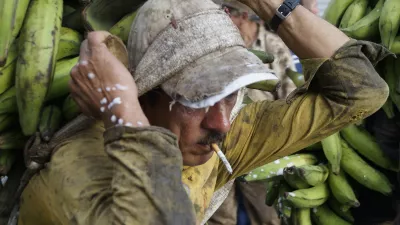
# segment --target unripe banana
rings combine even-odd
[[[0,136],[0,149],[4,150],[5,149],[22,149],[24,146],[26,142],[27,138],[22,134],[21,130],[17,129],[14,129],[9,131],[1,133]]]
[[[4,66],[0,68],[0,94],[4,93],[9,88],[14,85],[15,81],[15,71],[17,58],[18,54],[16,45],[17,44],[13,43],[10,48],[10,49],[8,53],[7,59]]]
[[[383,168],[391,170],[396,171],[398,167],[395,162],[394,162],[384,153],[376,142],[374,137],[370,134],[365,129],[357,127],[356,125],[350,125],[341,130],[341,134],[350,146],[355,149],[359,153],[368,159],[375,164]]]
[[[310,165],[314,164],[318,161],[317,159],[314,155],[310,154],[296,154],[288,156],[276,160],[275,161],[262,166],[257,168],[252,171],[247,175],[243,178],[247,181],[252,181],[269,179],[274,177],[283,175],[283,171],[285,167],[308,165]]]
[[[275,205],[275,208],[282,223],[290,225],[290,221],[292,210],[293,207],[286,201],[284,196],[285,194],[286,193],[291,191],[291,189],[287,183],[283,181],[282,181],[280,186],[278,198]]]
[[[302,189],[290,192],[286,192],[285,195],[285,199],[293,205],[294,207],[299,208],[313,208],[321,205],[326,202],[329,196],[329,192],[328,185],[324,183],[314,187],[306,189]]]
[[[383,104],[382,108],[389,119],[391,119],[395,117],[394,105],[391,99],[389,98],[388,98],[384,105]]]
[[[25,135],[31,135],[35,133],[39,122],[41,112],[49,86],[52,81],[59,39],[59,35],[61,26],[62,8],[63,4],[62,0],[32,0],[27,12],[24,24],[21,30],[21,35],[19,39],[20,54],[17,62],[16,77],[16,95],[20,121],[21,128]]]
[[[291,167],[286,167],[283,172],[284,179],[286,180],[286,181],[292,188],[297,189],[305,189],[310,187],[310,185],[303,180],[296,171],[296,168],[298,168],[293,166]]]
[[[342,170],[338,175],[335,175],[330,169],[330,174],[328,178],[328,183],[331,191],[334,197],[343,205],[354,207],[359,207],[360,205],[351,186],[348,182],[345,174]]]
[[[266,80],[257,82],[246,86],[246,87],[250,89],[254,89],[269,92],[274,92],[278,89],[279,89],[281,85],[281,81],[277,79],[273,80]]]
[[[297,167],[296,172],[302,180],[312,186],[316,186],[321,184],[325,182],[327,179],[329,175],[329,169],[324,165],[302,165],[304,166]]]
[[[2,132],[6,130],[8,128],[12,127],[14,125],[18,125],[18,115],[16,114],[0,114],[0,132]]]
[[[119,37],[124,43],[127,43],[129,36],[129,35],[131,28],[133,22],[136,17],[137,11],[135,11],[125,16],[118,22],[113,26],[110,28],[109,32],[114,35]]]
[[[351,212],[348,208],[348,206],[342,205],[334,198],[332,198],[332,197],[328,199],[328,204],[330,208],[331,209],[339,216],[345,220],[351,223],[354,223],[354,218],[351,213]],[[348,210],[343,210],[343,209],[347,209]]]
[[[70,72],[73,67],[78,63],[79,57],[74,58],[61,60],[57,62],[55,68],[54,77],[46,97],[46,101],[52,100],[66,95],[69,93],[69,88],[68,84],[70,79]]]
[[[303,149],[308,151],[321,150],[322,148],[322,146],[321,142],[317,142],[317,143],[311,145]]]
[[[340,170],[340,163],[342,155],[341,142],[339,132],[338,132],[326,138],[321,141],[323,149],[325,156],[332,167],[332,172],[333,170],[334,174],[338,174]]]
[[[353,178],[361,184],[370,189],[381,193],[385,195],[391,195],[392,191],[392,185],[386,176],[373,168],[352,150],[348,144],[342,139],[342,148],[343,152],[341,164],[343,170]]]
[[[72,6],[65,4],[63,6],[63,17],[67,16],[76,11],[76,9]]]
[[[384,1],[385,0],[380,0],[377,4],[373,10],[351,26],[348,27],[340,30],[350,37],[356,39],[363,40],[367,40],[376,36],[379,34],[379,20],[381,13]]]
[[[80,33],[76,31],[66,27],[62,27],[60,33],[60,37],[56,59],[57,61],[66,57],[79,55],[81,42],[83,41],[83,37]]]
[[[296,87],[298,87],[302,86],[305,82],[304,75],[295,71],[294,71],[288,67],[287,69],[286,67],[285,74],[292,80]]]
[[[50,105],[46,107],[45,106],[42,112],[40,121],[39,126],[39,130],[41,137],[44,141],[48,142],[61,126],[62,118],[62,113],[60,109],[56,106],[54,105]]]
[[[397,63],[400,63],[400,61],[395,59],[391,57],[387,57],[384,61],[384,65],[381,69],[381,72],[384,79],[388,85],[389,87],[389,96],[393,103],[394,103],[398,110],[400,110],[400,95],[397,91],[397,88],[399,80],[399,76],[397,75],[396,66]]]
[[[332,211],[329,208],[325,203],[324,205],[311,209],[311,215],[314,222],[318,225],[351,225],[350,223],[344,220],[337,215]]]
[[[398,0],[386,0],[383,6],[381,14],[379,21],[379,29],[382,42],[383,45],[390,49],[399,30],[400,24],[400,1]]]
[[[5,149],[7,150],[2,149],[1,151],[0,149],[0,175],[7,175],[10,170],[16,159],[16,150],[14,149]]]
[[[327,21],[334,25],[334,26],[338,26],[341,18],[343,14],[344,14],[346,10],[354,0],[331,0],[329,3],[329,4],[325,10],[323,18]]]
[[[10,88],[2,94],[0,96],[0,114],[7,113],[17,113],[18,111],[16,99],[15,94],[16,96],[16,91],[15,87],[12,87]]]
[[[62,111],[64,119],[67,121],[69,121],[73,119],[79,115],[80,114],[80,110],[79,107],[74,101],[70,95],[68,96],[67,96],[63,103]]]
[[[361,19],[366,13],[368,5],[368,0],[355,0],[346,10],[340,23],[339,28],[346,28],[352,25]]]
[[[12,31],[12,40],[13,42],[20,32],[22,25],[23,25],[26,14],[30,1],[31,0],[16,0],[18,1],[16,10],[15,19],[14,25]]]
[[[394,41],[390,49],[390,51],[394,53],[395,54],[400,54],[400,36],[397,36],[394,40]]]
[[[311,218],[311,212],[309,208],[296,208],[292,209],[292,224],[295,225],[312,225]]]
[[[272,181],[268,181],[266,185],[266,195],[265,204],[269,206],[273,206],[273,205],[277,199],[279,195],[279,192],[281,184],[281,180],[270,180]]]
[[[271,54],[264,51],[256,50],[252,49],[248,49],[248,51],[249,51],[258,57],[262,62],[266,64],[271,63],[273,63],[274,59],[274,56]]]
[[[0,29],[0,67],[3,67],[5,65],[9,49],[12,43],[12,30],[15,22],[14,15],[15,12],[18,4],[18,0],[0,0],[0,22],[1,20]]]

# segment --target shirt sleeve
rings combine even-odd
[[[381,46],[370,42],[350,40],[329,59],[311,59],[303,61],[305,78],[307,82],[290,94],[286,100],[255,102],[244,107],[235,120],[223,144],[223,148],[227,157],[233,168],[233,174],[229,174],[223,169],[219,170],[217,188],[221,187],[226,182],[251,170],[281,157],[292,154],[338,131],[347,125],[358,121],[377,111],[385,102],[388,96],[388,86],[375,70],[376,64],[390,53]],[[225,168],[221,164],[219,168]]]
[[[104,132],[102,128],[90,128],[78,133],[62,143],[55,149],[51,160],[45,169],[33,177],[22,195],[19,224],[37,224],[44,225],[57,224],[124,225],[149,224],[157,225],[170,224],[195,224],[195,218],[193,206],[183,186],[181,178],[182,164],[182,157],[177,144],[176,136],[166,129],[155,127],[134,128],[130,127],[113,127]],[[104,146],[102,140],[104,136]]]
[[[168,131],[161,128],[139,128],[117,127],[105,132],[105,149],[108,154],[114,161],[114,175],[111,183],[112,195],[112,202],[109,206],[107,218],[111,218],[110,224],[195,224],[195,218],[192,204],[181,182],[182,160],[181,153],[178,148],[176,138]]]

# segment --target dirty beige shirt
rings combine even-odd
[[[193,204],[197,222],[200,223],[209,204],[213,193],[229,181],[260,166],[300,150],[338,131],[350,123],[356,122],[372,114],[384,104],[388,96],[388,86],[375,70],[374,66],[389,53],[379,45],[373,43],[353,40],[338,50],[331,59],[311,59],[302,61],[307,83],[289,95],[288,100],[264,101],[252,103],[244,107],[234,121],[222,148],[233,168],[233,174],[229,174],[215,155],[205,164],[194,167],[185,167],[182,173],[182,181],[188,188],[189,197]],[[169,216],[161,213],[164,206],[167,213],[174,204],[181,204],[179,198],[175,200],[168,198],[159,205],[157,190],[167,193],[172,190],[162,190],[172,188],[169,177],[156,184],[157,189],[146,193],[145,203],[132,200],[144,195],[141,188],[152,187],[152,179],[140,180],[140,171],[135,170],[136,173],[125,173],[122,180],[115,176],[115,170],[129,170],[141,159],[109,156],[109,152],[136,147],[138,152],[142,147],[140,139],[128,139],[115,140],[114,144],[103,144],[103,130],[99,128],[87,130],[59,146],[47,167],[32,179],[22,195],[20,221],[26,221],[22,225],[72,224],[103,224],[94,222],[101,220],[112,221],[119,210],[114,208],[113,193],[125,196],[120,206],[124,214],[133,216],[126,224],[147,224],[148,216],[156,215],[158,219]],[[181,163],[179,160],[163,161],[161,156],[147,158],[149,164],[154,165],[166,163],[164,170],[156,170],[166,175],[170,173],[180,174],[175,170],[171,170],[168,164]],[[144,223],[140,221],[142,216],[141,207],[147,207]],[[157,173],[149,173],[149,177],[157,176]],[[123,192],[112,192],[112,190],[126,190]]]

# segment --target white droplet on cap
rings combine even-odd
[[[113,123],[116,122],[117,118],[115,115],[112,115],[111,118],[111,120]]]
[[[95,78],[95,74],[93,73],[89,73],[88,76],[89,79],[94,79]]]

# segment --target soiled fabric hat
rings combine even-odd
[[[131,28],[128,42],[129,62],[129,68],[133,75],[138,87],[139,96],[159,86],[174,100],[188,107],[195,108],[209,107],[236,91],[250,84],[264,80],[274,80],[279,79],[258,58],[244,47],[244,43],[237,28],[226,13],[221,7],[209,0],[149,0],[141,7]]]

